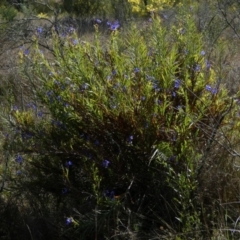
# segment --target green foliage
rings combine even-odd
[[[103,43],[97,30],[94,43],[81,41],[74,33],[65,38],[54,35],[53,40],[54,57],[50,58],[41,51],[37,43],[29,55],[23,55],[26,64],[32,66],[31,71],[25,75],[31,82],[34,94],[26,107],[15,109],[11,112],[13,131],[9,138],[14,138],[13,142],[6,141],[5,149],[10,151],[19,166],[21,174],[13,178],[18,188],[28,195],[28,203],[36,214],[41,209],[57,228],[59,236],[66,236],[72,239],[92,239],[96,236],[110,238],[118,235],[120,239],[142,236],[152,236],[153,232],[169,237],[174,231],[186,233],[185,237],[200,237],[195,233],[208,227],[204,214],[204,201],[199,201],[200,177],[206,167],[207,154],[212,147],[218,132],[227,128],[230,136],[232,127],[227,124],[232,102],[224,86],[220,85],[214,71],[207,61],[202,38],[190,16],[186,15],[175,26],[168,29],[163,27],[158,17],[140,30],[132,25],[126,34],[116,31],[112,32],[108,40]],[[67,228],[63,226],[65,217]]]
[[[14,19],[17,15],[17,11],[14,7],[10,6],[6,5],[8,6],[1,6],[0,9],[0,14],[2,19],[8,21],[13,21]]]
[[[70,0],[64,0],[63,2],[63,6],[66,11],[77,15],[80,16],[90,16],[95,14],[98,13],[102,14],[104,1],[96,0],[76,0],[78,1]]]

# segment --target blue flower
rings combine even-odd
[[[18,110],[18,108],[15,104],[15,106],[13,106],[13,110],[16,111]]]
[[[37,30],[37,34],[40,35],[43,31],[42,27],[38,27]]]
[[[77,45],[79,43],[77,39],[73,39],[75,40],[72,40],[72,44],[75,45]]]
[[[176,79],[174,84],[174,88],[178,89],[181,85],[181,80],[177,79]]]
[[[24,54],[25,56],[29,55],[29,49],[25,49],[27,50],[24,50]]]
[[[108,28],[112,31],[116,31],[120,26],[120,24],[118,20],[117,20],[112,23],[108,21],[107,24],[110,28]]]
[[[21,163],[23,162],[23,157],[22,156],[18,154],[16,158],[15,159],[16,162]]]
[[[108,167],[110,163],[108,160],[104,160],[102,163],[102,165],[104,168],[108,168]]]
[[[102,22],[103,21],[97,18],[96,20],[95,20],[97,24],[101,24]]]
[[[140,69],[136,67],[134,70],[134,73],[139,73],[140,71]]]
[[[75,28],[72,26],[70,26],[68,30],[69,33],[71,34],[75,32]]]
[[[73,221],[73,219],[71,218],[67,218],[66,221],[66,225],[70,225]]]
[[[109,191],[111,190],[106,190],[104,194],[105,196],[106,197],[111,198],[109,199],[114,200],[115,192],[114,190]]]
[[[43,117],[43,112],[41,111],[40,110],[37,114],[38,117],[41,118]]]
[[[62,194],[67,194],[69,191],[69,189],[65,187],[65,188],[62,189]]]
[[[130,135],[128,138],[127,142],[130,144],[132,144],[133,139],[134,139],[133,135]]]
[[[194,71],[196,72],[200,72],[201,68],[202,67],[198,64],[196,64],[193,68]]]
[[[35,103],[29,103],[25,105],[29,108],[31,108],[35,110],[37,109],[37,107]]]
[[[210,60],[206,60],[206,69],[209,71],[211,67],[211,65],[209,61]]]
[[[202,50],[200,54],[203,56],[206,54],[204,50]]]
[[[65,164],[65,165],[67,168],[72,166],[73,165],[72,161],[67,161]]]
[[[209,85],[206,85],[205,89],[210,92],[214,95],[216,94],[218,90],[217,89],[216,87],[214,88]]]

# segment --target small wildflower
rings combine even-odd
[[[18,108],[15,104],[13,107],[14,112],[15,111],[19,110],[18,109]]]
[[[87,83],[83,83],[81,86],[81,90],[85,90],[88,89],[89,85]]]
[[[176,156],[174,155],[168,158],[169,163],[170,162],[175,162],[176,158]]]
[[[37,34],[39,35],[43,32],[43,28],[42,27],[38,27],[37,30]]]
[[[112,200],[114,200],[115,193],[114,190],[108,191],[110,190],[106,190],[104,194],[106,198],[107,197],[110,198]]]
[[[115,76],[117,74],[117,70],[113,70],[112,72],[112,76]]]
[[[15,159],[16,162],[21,163],[23,162],[23,157],[22,156],[18,154],[16,158]]]
[[[24,54],[25,56],[29,55],[29,49],[25,49],[27,50],[24,50]]]
[[[73,45],[77,45],[79,43],[77,39],[74,39],[72,42]]]
[[[134,139],[133,135],[130,135],[128,138],[127,142],[130,144],[134,143],[133,142],[133,138]]]
[[[66,167],[68,168],[72,166],[73,165],[72,161],[67,161],[65,164]]]
[[[174,88],[178,89],[180,87],[181,83],[182,82],[178,79],[176,79],[174,84]]]
[[[66,225],[70,225],[73,221],[72,217],[68,218],[66,220]]]
[[[209,85],[206,85],[205,89],[210,92],[214,95],[217,93],[217,88],[214,88]]]
[[[68,30],[69,33],[71,34],[75,32],[75,28],[72,26],[70,26]]]
[[[134,73],[139,73],[140,71],[140,69],[136,67],[134,70]]]
[[[5,138],[8,139],[9,135],[8,133],[4,133]]]
[[[201,68],[202,67],[198,64],[196,64],[193,68],[194,71],[196,72],[200,72]]]
[[[206,54],[204,50],[202,50],[200,54],[203,56]]]
[[[46,94],[49,99],[51,99],[53,95],[53,91],[51,90],[49,90],[49,92],[48,90]]]
[[[97,24],[101,24],[102,22],[103,21],[97,18],[96,20],[95,20]]]
[[[116,20],[116,21],[112,23],[108,21],[107,24],[110,28],[108,28],[112,31],[116,31],[120,26],[120,24],[118,20]]]
[[[102,165],[104,168],[108,168],[108,167],[110,163],[108,160],[104,160],[102,164]]]
[[[29,108],[35,109],[33,110],[37,109],[37,107],[35,103],[29,103],[25,105]]]
[[[210,60],[206,60],[206,69],[209,71],[211,67],[211,65],[209,61]]]
[[[69,191],[69,189],[65,187],[65,188],[62,189],[62,194],[67,194]]]
[[[177,97],[175,96],[177,95],[175,91],[173,91],[172,94],[173,97]]]
[[[38,117],[41,118],[43,117],[43,112],[41,111],[40,110],[37,114]]]

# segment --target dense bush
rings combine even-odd
[[[230,171],[228,159],[230,146],[229,141],[235,125],[228,119],[234,116],[236,106],[219,80],[207,57],[202,38],[190,17],[186,15],[174,27],[164,28],[158,18],[146,23],[140,31],[135,25],[126,33],[113,31],[107,40],[102,41],[97,31],[94,43],[81,41],[71,28],[68,35],[59,37],[56,33],[53,39],[54,55],[50,56],[43,53],[37,43],[31,51],[20,53],[24,76],[31,90],[24,93],[28,95],[28,103],[22,97],[22,104],[13,108],[10,115],[11,129],[6,138],[4,149],[11,154],[14,161],[9,161],[11,172],[9,186],[14,188],[14,195],[23,196],[22,209],[31,209],[30,226],[32,237],[38,239],[40,235],[51,238],[91,239],[98,238],[135,239],[154,237],[175,238],[178,233],[183,233],[183,239],[191,238],[209,237],[212,229],[217,227],[212,223],[219,219],[219,191],[224,195],[227,185],[222,172],[216,172],[217,166]],[[212,182],[216,188],[221,190],[212,193]],[[234,194],[227,199],[232,201]],[[42,227],[37,227],[40,221]]]

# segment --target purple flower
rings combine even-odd
[[[68,30],[69,33],[71,34],[75,32],[75,28],[72,26],[70,26]]]
[[[110,163],[108,160],[104,160],[102,163],[102,165],[104,168],[108,168],[108,167]]]
[[[105,196],[106,197],[111,198],[109,199],[114,200],[115,193],[114,190],[109,191],[111,190],[106,190],[104,194]]]
[[[43,32],[43,28],[42,27],[38,27],[37,30],[37,34],[39,35]]]
[[[196,72],[200,72],[201,68],[202,67],[198,64],[196,64],[193,68],[194,71]]]
[[[112,72],[112,76],[115,76],[117,74],[117,70],[113,70]]]
[[[208,91],[211,91],[212,87],[210,85],[206,85],[205,89]]]
[[[117,20],[112,23],[108,21],[107,24],[110,28],[108,28],[112,31],[116,31],[120,26],[120,24],[118,20]]]
[[[174,88],[178,89],[180,87],[181,83],[182,82],[178,79],[176,79],[174,84]]]
[[[210,60],[206,60],[206,69],[209,71],[211,67],[211,65],[209,61]]]
[[[66,167],[68,168],[72,166],[73,165],[72,161],[67,161],[65,164]]]
[[[15,159],[16,162],[21,163],[23,162],[23,157],[22,156],[18,154],[16,158]]]
[[[204,50],[202,50],[200,54],[203,56],[206,54]]]
[[[31,108],[35,110],[37,109],[37,107],[35,103],[29,103],[25,105],[29,108]]]
[[[73,219],[71,218],[67,218],[66,221],[66,225],[70,225],[73,221]]]
[[[72,44],[75,45],[77,45],[79,43],[77,39],[73,39],[75,40],[72,40]]]
[[[127,142],[130,144],[134,143],[132,142],[134,138],[133,135],[130,135],[128,138]]]
[[[97,18],[96,20],[95,20],[97,24],[101,24],[102,22],[103,21]]]
[[[214,88],[209,85],[206,85],[205,89],[210,92],[214,95],[216,94],[218,90],[217,89],[215,86]]]
[[[27,50],[24,50],[24,54],[25,56],[29,55],[29,49],[25,49]]]
[[[62,189],[62,194],[67,194],[69,191],[69,189],[65,187],[65,188]]]
[[[173,156],[172,156],[168,158],[168,161],[173,163],[174,161],[175,163],[176,157],[174,154]]]
[[[139,73],[140,71],[140,69],[136,67],[134,70],[134,73]]]
[[[18,109],[18,108],[15,104],[13,107],[14,112],[15,111],[19,110]]]
[[[41,111],[40,110],[37,114],[38,117],[41,118],[43,117],[43,112]]]

